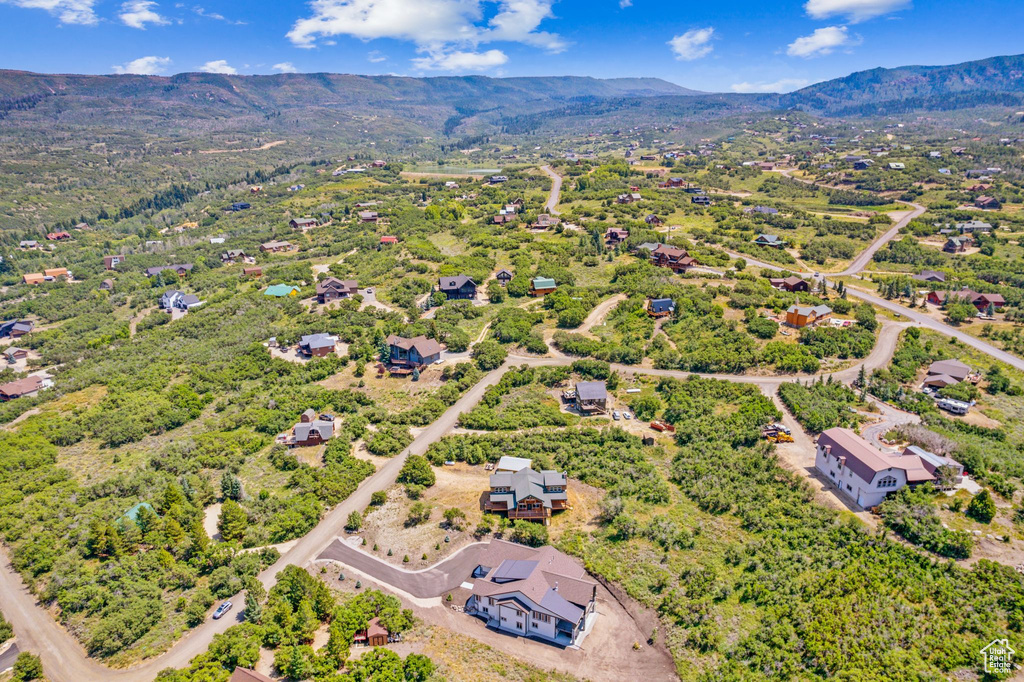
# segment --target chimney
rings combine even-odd
[[[553,589],[556,593],[558,591],[558,587],[559,585],[558,581],[556,581],[554,586]]]

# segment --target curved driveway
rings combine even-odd
[[[429,568],[416,571],[404,570],[369,554],[336,538],[316,559],[325,560],[335,561],[350,567],[389,585],[394,586],[418,598],[438,597],[457,588],[470,577],[472,572],[479,564],[479,558],[487,546],[486,542],[474,543],[463,548],[451,556]]]
[[[563,181],[563,178],[554,171],[550,166],[544,165],[540,169],[552,179],[552,187],[547,201],[544,208],[552,215],[560,215],[560,212],[556,208],[560,200],[560,194]]]

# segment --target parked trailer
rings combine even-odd
[[[940,399],[937,403],[938,407],[951,413],[961,415],[965,415],[969,412],[970,404],[962,401],[951,399]]]
[[[651,428],[657,431],[662,432],[674,433],[676,429],[672,425],[665,422],[660,421],[656,420],[651,422],[650,425]]]

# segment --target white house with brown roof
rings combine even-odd
[[[818,439],[815,460],[815,468],[839,489],[841,493],[861,507],[870,508],[879,505],[888,494],[896,491],[907,485],[913,486],[928,481],[934,481],[935,477],[919,455],[906,453],[901,455],[887,454],[877,449],[852,431],[841,428],[833,428],[822,433]]]
[[[500,540],[492,540],[480,557],[480,565],[475,569],[472,593],[466,605],[466,612],[485,619],[489,626],[511,633],[540,639],[564,646],[577,645],[592,628],[596,614],[595,608],[597,583],[589,579],[584,568],[575,560],[550,546],[535,548]]]

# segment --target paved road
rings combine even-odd
[[[206,651],[215,635],[242,621],[244,612],[237,608],[227,617],[217,621],[209,620],[185,634],[183,638],[165,653],[129,669],[113,670],[88,657],[82,646],[41,607],[10,565],[5,551],[0,550],[0,591],[4,613],[12,624],[23,649],[36,652],[41,656],[47,676],[56,682],[151,682],[160,670],[170,667],[183,668],[194,657]],[[389,460],[359,487],[351,496],[331,510],[311,532],[302,538],[272,566],[260,574],[259,579],[268,588],[274,584],[276,574],[289,565],[306,566],[342,533],[349,513],[368,507],[373,492],[386,489],[393,484],[408,454],[422,454],[456,424],[459,415],[479,402],[487,388],[496,383],[508,368],[507,364],[486,375],[437,420],[424,429],[402,453]],[[241,593],[230,598],[235,604],[243,604],[244,598]]]
[[[540,169],[552,179],[552,187],[547,201],[544,208],[552,215],[561,215],[557,208],[560,198],[560,194],[563,181],[562,177],[555,172],[550,166],[544,165]]]
[[[441,596],[457,588],[464,582],[471,579],[472,572],[479,564],[479,557],[489,544],[485,542],[468,545],[450,557],[429,568],[416,571],[409,571],[392,565],[336,538],[318,557],[317,561],[332,560],[368,575],[381,582],[398,588],[418,598],[428,598]]]
[[[848,268],[839,274],[844,275],[852,275],[861,272],[870,262],[876,252],[897,236],[901,229],[926,211],[925,207],[918,204],[906,202],[913,209],[863,251],[853,260]]]
[[[12,668],[20,652],[19,646],[15,643],[9,646],[0,656],[0,675]]]

